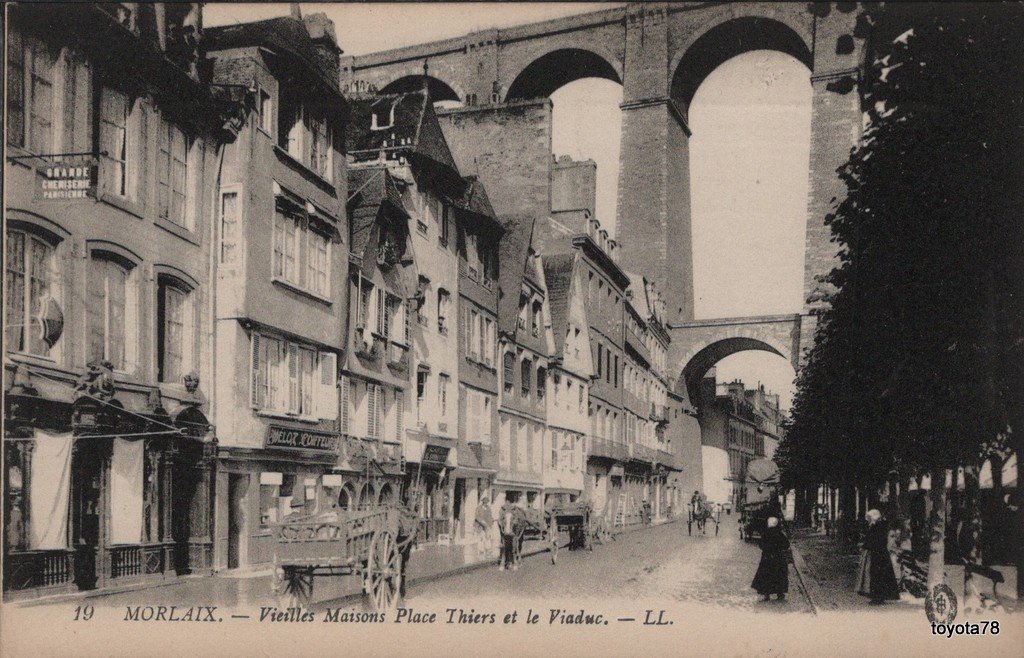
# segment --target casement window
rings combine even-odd
[[[504,388],[506,392],[511,392],[514,386],[515,355],[510,351],[506,351],[503,357],[504,361],[503,368]]]
[[[536,396],[538,402],[543,401],[546,391],[546,369],[543,367],[538,367],[536,373]]]
[[[532,321],[531,332],[534,337],[538,338],[542,322],[541,318],[542,306],[540,301],[534,301],[532,307]]]
[[[116,370],[126,370],[128,366],[127,344],[137,333],[132,295],[131,274],[131,265],[120,259],[97,252],[90,257],[87,281],[87,308],[88,361],[109,361]]]
[[[161,277],[158,281],[158,311],[157,320],[158,364],[158,378],[160,382],[181,383],[183,377],[195,368],[194,348],[195,336],[195,305],[192,290],[182,283],[170,277]]]
[[[439,227],[439,244],[444,247],[448,246],[450,239],[452,208],[447,204],[441,202],[438,215]]]
[[[500,420],[499,435],[499,463],[501,467],[507,467],[510,465],[511,451],[511,440],[510,429],[511,423],[507,417],[502,416]]]
[[[440,411],[440,417],[443,419],[447,417],[448,411],[448,392],[450,380],[449,376],[445,374],[440,374],[438,378],[438,404]]]
[[[417,395],[416,418],[418,423],[422,423],[424,419],[426,392],[429,372],[420,369],[417,373]]]
[[[280,110],[278,114],[278,146],[284,150],[294,159],[328,181],[332,181],[333,155],[333,147],[332,130],[325,116],[307,108],[292,95],[284,94],[280,101]]]
[[[194,228],[194,213],[190,207],[190,169],[189,154],[192,140],[182,129],[161,115],[159,123],[158,136],[159,144],[157,164],[157,177],[158,189],[157,202],[158,216],[180,226],[190,229]]]
[[[466,247],[467,267],[470,279],[478,282],[480,275],[480,270],[478,244],[478,236],[467,232],[466,237]]]
[[[468,331],[466,332],[467,354],[474,360],[479,361],[482,351],[482,346],[480,342],[480,335],[479,326],[480,316],[477,311],[470,309],[469,314]]]
[[[396,442],[401,442],[404,428],[405,392],[397,389],[394,394],[394,401],[392,406],[394,422],[392,440]]]
[[[330,238],[311,227],[308,219],[290,214],[278,208],[274,218],[272,256],[272,277],[299,288],[316,294],[322,297],[330,297]]]
[[[485,342],[483,354],[483,360],[488,366],[493,367],[494,363],[496,348],[496,334],[495,323],[489,318],[484,318],[485,327],[484,334]]]
[[[550,463],[549,465],[551,470],[558,470],[558,455],[559,451],[558,446],[559,432],[555,431],[551,431],[551,440]]]
[[[449,317],[451,302],[451,297],[449,292],[443,288],[438,288],[437,308],[438,332],[446,336],[448,332],[447,319]]]
[[[529,358],[524,358],[521,363],[520,374],[521,395],[525,398],[529,398],[531,390],[531,381],[533,377],[532,362]]]
[[[54,79],[56,64],[54,53],[45,43],[31,35],[24,35],[13,29],[10,33],[8,83],[8,143],[24,147],[32,153],[47,154],[53,153]]]
[[[238,190],[232,189],[221,190],[219,211],[220,219],[220,245],[219,256],[221,264],[233,264],[237,262],[239,242],[239,228],[241,208]]]
[[[358,300],[356,321],[357,327],[361,327],[367,329],[368,322],[376,317],[374,311],[373,303],[375,300],[375,288],[369,280],[358,276],[358,290],[357,288]],[[373,327],[369,327],[372,331]]]
[[[301,345],[263,334],[253,333],[251,347],[251,405],[256,409],[268,412],[312,418],[337,420],[339,408],[339,393],[337,383],[337,355],[331,352],[321,352],[310,346]],[[343,424],[349,421],[343,418]]]
[[[268,134],[273,134],[273,103],[271,95],[267,90],[260,88],[257,108],[258,110],[258,124],[259,128]]]
[[[99,140],[101,164],[101,187],[106,192],[123,198],[136,199],[139,175],[138,169],[140,161],[139,150],[141,143],[139,128],[141,109],[122,91],[105,87],[101,91],[99,134]]]
[[[4,339],[6,350],[49,356],[51,347],[46,338],[47,329],[44,325],[45,306],[57,287],[57,276],[54,270],[58,262],[54,257],[55,248],[53,244],[37,235],[21,231],[8,229],[5,260],[6,282]]]

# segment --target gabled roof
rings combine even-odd
[[[351,237],[350,251],[355,254],[361,256],[370,237],[370,229],[382,209],[404,219],[409,219],[409,214],[404,206],[396,183],[385,167],[352,169],[348,169],[348,182],[351,198],[348,204],[348,209],[351,225],[350,229]]]
[[[424,91],[397,94],[381,94],[352,100],[351,120],[346,133],[349,157],[358,162],[379,158],[382,151],[388,157],[400,155],[406,156],[411,162],[436,168],[441,175],[461,195],[465,182],[461,177],[428,96]],[[374,114],[377,118],[375,129]]]
[[[542,258],[548,300],[555,343],[555,355],[563,355],[566,330],[568,325],[572,287],[576,258],[576,254],[572,253],[547,255]]]
[[[464,178],[467,184],[464,194],[458,201],[456,207],[473,216],[473,220],[479,222],[485,222],[488,230],[500,233],[502,229],[499,221],[487,195],[484,184],[476,176],[468,176]]]
[[[332,102],[340,102],[342,111],[347,108],[347,101],[341,93],[337,73],[321,56],[304,22],[290,16],[284,16],[260,21],[208,28],[204,29],[204,46],[208,52],[255,46],[264,47],[290,60],[301,71],[305,72],[332,97]]]
[[[514,337],[517,326],[520,293],[526,269],[536,218],[520,215],[507,215],[500,218],[504,234],[499,246],[499,285],[500,291],[498,309],[498,330]]]

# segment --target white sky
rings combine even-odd
[[[810,122],[810,86],[808,69],[790,56],[770,51],[756,51],[731,59],[714,71],[700,87],[689,110],[692,214],[696,317],[703,318],[797,312],[801,308],[804,229],[806,210]],[[339,43],[346,54],[357,55],[454,36],[483,29],[521,24],[611,7],[603,3],[439,4],[302,4],[303,13],[326,12],[335,23]],[[588,79],[571,83],[554,93],[554,153],[594,159],[598,165],[598,218],[613,229],[618,168],[621,86],[608,80]],[[751,388],[759,382],[782,395],[783,407],[789,407],[794,373],[786,360],[768,353],[747,351],[728,358],[717,364],[719,382],[740,378]],[[288,14],[288,4],[235,4],[205,4],[204,23],[209,26],[250,21]]]

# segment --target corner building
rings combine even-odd
[[[190,573],[209,573],[213,563],[212,478],[216,446],[208,401],[214,393],[210,313],[218,172],[226,147],[237,135],[241,106],[206,76],[199,45],[204,40],[198,5],[85,4],[8,6],[4,322],[4,598],[17,598],[158,581]]]

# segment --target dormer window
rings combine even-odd
[[[371,117],[371,130],[385,130],[394,128],[395,118],[395,109],[397,102],[392,104],[387,108],[377,105],[373,110]]]

